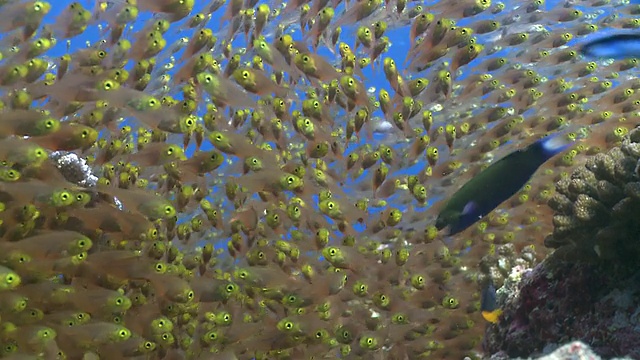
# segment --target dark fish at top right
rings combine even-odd
[[[596,58],[611,58],[615,59],[634,58],[640,58],[640,34],[617,34],[597,39],[584,44],[580,49],[581,52],[584,56]]]

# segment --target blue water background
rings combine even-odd
[[[97,24],[92,24],[81,36],[74,38],[68,43],[64,40],[59,41],[56,46],[45,54],[55,64],[56,58],[66,53],[72,53],[108,36],[107,32],[102,33]],[[405,56],[409,49],[409,24],[399,27],[389,24],[390,28],[386,33],[392,44],[387,53],[380,57],[388,56],[394,58],[401,72],[406,75],[403,63]],[[375,69],[370,66],[363,70],[365,88],[375,87],[375,96],[380,88],[389,88],[380,64],[376,64]],[[191,38],[195,30],[182,25],[189,21],[189,17],[171,25],[170,29],[164,36],[169,47],[183,37]],[[220,20],[226,9],[226,4],[213,14],[207,25],[219,38],[214,56],[220,54],[220,43],[227,33],[226,26],[220,27]],[[506,48],[489,56],[483,54],[464,68],[465,70],[460,79],[475,73],[474,68],[478,63],[494,57],[510,57],[510,48]],[[44,19],[43,24],[52,23],[70,2],[71,1],[52,1],[52,10]],[[353,46],[356,26],[343,26],[341,40]],[[407,175],[416,173],[424,168],[423,162],[388,175]],[[458,26],[468,26],[473,22],[493,16],[487,11],[478,16],[458,21]],[[335,48],[335,55],[321,45],[317,52],[334,62],[339,63],[339,53]],[[146,21],[152,18],[151,13],[141,12],[137,20],[133,25],[135,30],[142,29]],[[299,41],[302,37],[297,20],[286,31]],[[284,18],[291,16],[280,14],[280,18],[272,19],[264,32],[273,34],[274,26]],[[233,42],[234,50],[244,46],[244,34],[240,31]],[[191,14],[196,14],[209,6],[208,2],[196,0],[196,6]],[[364,143],[351,143],[346,150],[346,154],[360,147]],[[224,187],[216,186],[211,189],[213,195],[224,194]],[[392,196],[389,200],[389,205],[405,211],[407,206],[394,203]],[[226,175],[241,175],[230,173],[229,165],[224,165],[218,170]],[[136,34],[127,29],[125,36],[134,44]],[[178,99],[182,99],[178,87],[168,94]],[[559,1],[548,1],[545,7],[549,9],[558,6]],[[376,133],[373,144],[384,140],[385,135]],[[121,125],[137,126],[139,124],[127,118]],[[227,218],[233,209],[226,200],[223,205],[227,212]],[[170,60],[164,56],[164,61],[156,64],[155,69],[160,69]],[[81,3],[88,9],[93,9],[95,2],[85,1]],[[187,156],[196,151],[193,141],[187,150]],[[167,72],[170,76],[180,67],[181,63],[176,63],[174,68]],[[345,190],[350,196],[349,190],[354,181],[345,183]],[[201,150],[207,150],[211,148],[206,139]],[[226,247],[226,241],[218,241],[216,247]],[[337,15],[345,9],[342,3],[336,10]],[[413,2],[406,5],[409,9],[421,2]],[[398,152],[406,143],[394,145]],[[508,13],[509,1],[507,6],[500,16]],[[125,68],[130,71],[133,65],[131,61]],[[174,55],[176,59],[180,58],[182,50]],[[344,117],[345,113],[337,113],[336,118]],[[250,56],[244,56],[242,61],[250,61]],[[105,131],[100,135],[108,138],[109,133]],[[367,178],[366,173],[354,182]],[[363,225],[356,225],[359,232],[363,230]],[[183,217],[179,221],[188,221],[190,217]],[[373,116],[382,116],[381,112],[377,111]],[[599,32],[597,36],[607,33],[608,30]],[[181,141],[181,137],[174,137],[177,143]],[[273,8],[275,3],[271,1],[267,3]],[[200,110],[204,109],[204,102],[201,102]],[[575,45],[576,39],[567,45]],[[482,34],[479,42],[484,43]],[[589,12],[594,9],[582,9]],[[428,5],[435,2],[424,2]],[[272,41],[272,36],[267,38]],[[421,74],[413,74],[414,77]]]

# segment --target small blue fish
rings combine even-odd
[[[489,213],[523,187],[539,167],[549,159],[568,148],[572,144],[564,137],[555,135],[543,138],[524,148],[514,152],[497,161],[465,184],[451,197],[439,214],[436,221],[436,228],[440,230],[448,226],[450,236],[463,231]]]
[[[481,312],[484,319],[489,322],[493,323],[497,323],[502,312],[498,307],[496,297],[497,299],[496,290],[492,280],[490,280],[483,290],[481,300]]]
[[[640,58],[640,34],[617,34],[597,39],[584,44],[581,48],[581,53],[586,56],[596,58],[611,58],[615,59],[634,58]]]

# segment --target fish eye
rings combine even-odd
[[[14,282],[15,280],[15,276],[13,274],[9,274],[5,276],[5,282],[8,284],[10,284]]]
[[[229,293],[234,292],[236,288],[235,285],[231,284],[228,284],[226,287],[226,291]]]
[[[169,206],[166,206],[164,210],[165,214],[170,215],[168,214],[172,214],[174,210],[173,211],[173,207]]]
[[[146,341],[143,345],[144,348],[148,350],[153,348],[153,343],[148,341]]]
[[[194,293],[193,291],[189,291],[187,294],[187,298],[190,300],[194,298]]]
[[[160,319],[159,321],[158,319],[158,327],[161,328],[165,326],[166,325],[166,321],[165,323],[164,319]]]
[[[245,79],[249,78],[250,75],[248,71],[243,71],[242,73],[242,77]]]

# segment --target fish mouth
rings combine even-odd
[[[436,219],[435,225],[436,229],[440,231],[441,230],[451,223],[448,218],[441,215]]]

